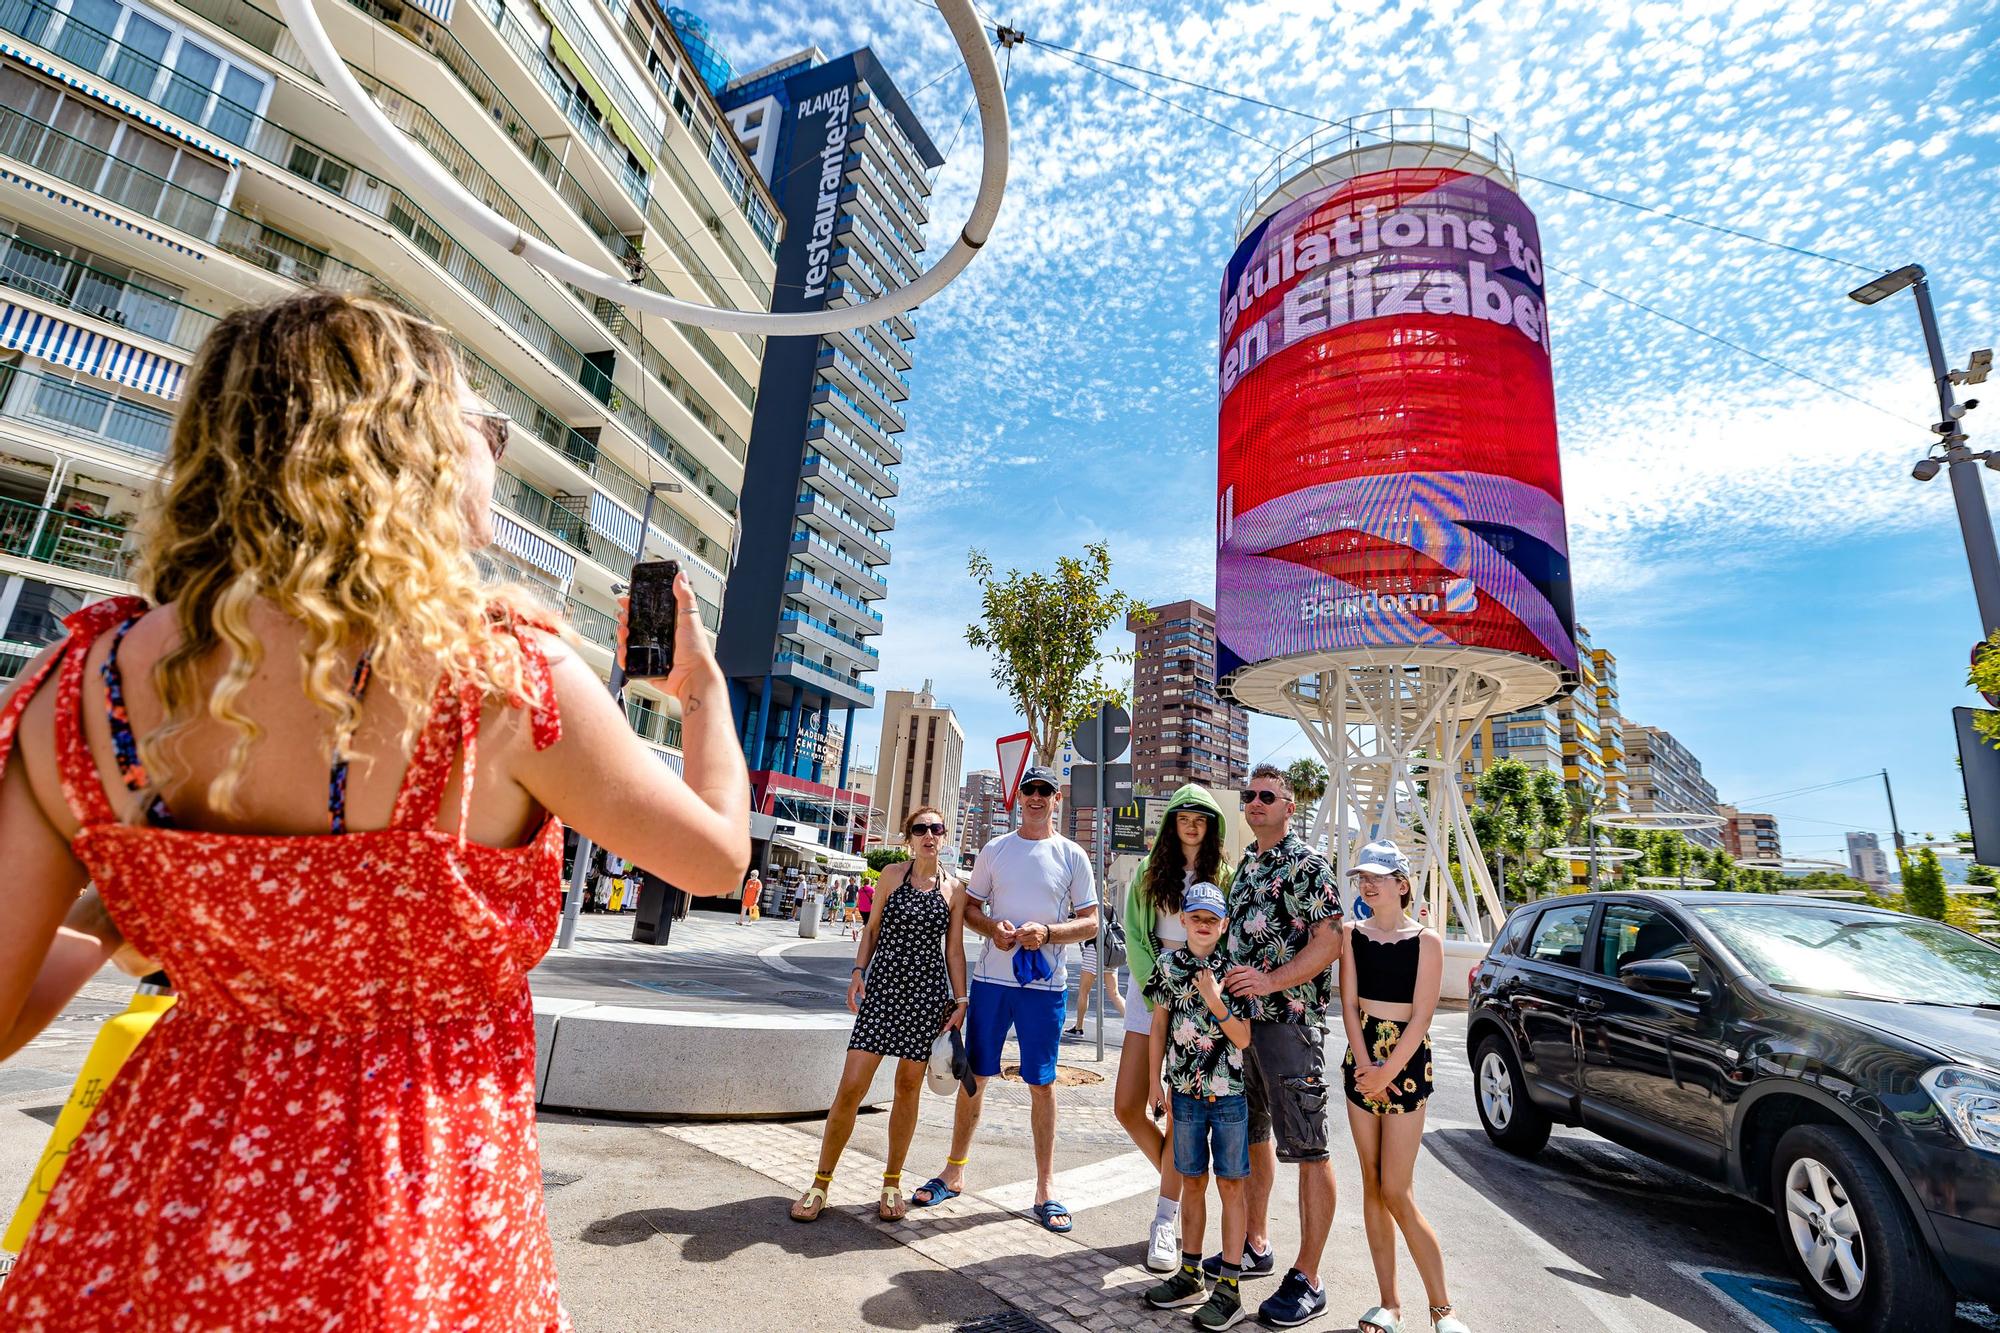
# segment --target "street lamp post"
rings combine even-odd
[[[1969,371],[1951,371],[1943,349],[1925,269],[1913,264],[1891,271],[1848,293],[1853,300],[1870,306],[1907,287],[1913,290],[1938,397],[1940,418],[1930,429],[1941,437],[1982,625],[1982,641],[2000,629],[2000,556],[1976,462],[2000,469],[2000,454],[1972,452],[1961,423],[1965,411],[1978,405],[1975,398],[1958,405],[1953,390],[1955,383],[1976,384],[1984,379],[1991,362],[1990,353],[1974,355]],[[1939,469],[1938,459],[1928,453],[1912,470],[1918,480],[1931,480]]]
[[[565,900],[556,948],[567,950],[572,947],[579,911],[588,874],[588,864],[593,848],[592,842],[579,833],[574,861]],[[656,498],[660,493],[681,493],[684,489],[679,482],[662,481],[649,484],[642,511],[638,538],[635,544],[635,559],[644,561],[645,545],[650,528],[650,518]],[[623,655],[614,647],[614,659],[609,680],[609,691],[614,702],[621,705],[626,676]]]

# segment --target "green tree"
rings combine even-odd
[[[910,854],[907,849],[900,847],[876,847],[865,852],[865,859],[869,868],[878,873],[889,864],[910,860]]]
[[[1569,806],[1558,775],[1548,770],[1531,768],[1517,759],[1501,759],[1489,766],[1475,785],[1476,808],[1470,812],[1474,831],[1493,871],[1502,878],[1502,897],[1512,900],[1553,892],[1569,880],[1568,864],[1542,857],[1543,849],[1561,844],[1569,825]],[[1505,857],[1504,875],[1500,870],[1500,858]]]
[[[1296,829],[1302,836],[1309,830],[1312,813],[1327,790],[1329,775],[1324,766],[1311,757],[1303,757],[1294,761],[1286,770],[1285,782],[1296,803],[1294,818]]]
[[[1941,921],[1946,919],[1946,896],[1943,870],[1933,850],[1925,847],[1913,857],[1906,854],[1899,857],[1902,875],[1904,911]]]
[[[1974,864],[1968,868],[1966,880],[1968,885],[1993,888],[2000,887],[2000,872],[1989,866]]]
[[[1054,573],[1014,570],[999,578],[989,557],[975,549],[968,553],[968,571],[982,591],[981,620],[965,629],[965,642],[992,655],[992,678],[1014,702],[1031,734],[1035,763],[1053,764],[1063,741],[1099,701],[1118,701],[1124,692],[1104,679],[1099,668],[1106,662],[1130,662],[1131,652],[1100,652],[1099,636],[1131,615],[1144,623],[1152,618],[1146,608],[1132,596],[1110,589],[1111,560],[1106,543],[1090,543],[1081,557],[1060,556]]]

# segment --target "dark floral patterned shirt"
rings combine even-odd
[[[1221,989],[1222,976],[1230,964],[1220,946],[1203,959],[1182,946],[1159,956],[1144,993],[1154,1007],[1153,1023],[1166,1022],[1166,1052],[1162,1080],[1170,1090],[1194,1097],[1217,1097],[1243,1093],[1243,1057],[1201,995],[1195,977],[1204,969],[1214,974],[1224,1007],[1232,1017],[1247,1017],[1247,1003]]]
[[[1231,962],[1269,972],[1288,964],[1306,945],[1315,926],[1325,921],[1339,922],[1344,914],[1334,867],[1294,833],[1289,834],[1267,853],[1249,847],[1238,867],[1229,892],[1230,916],[1221,951],[1228,954]],[[1249,1017],[1254,1021],[1326,1026],[1334,990],[1333,968],[1285,990],[1248,999]]]

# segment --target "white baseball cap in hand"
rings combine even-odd
[[[934,1040],[927,1063],[926,1079],[930,1092],[942,1096],[953,1096],[959,1089],[959,1081],[954,1071],[954,1051],[950,1031],[940,1032]]]

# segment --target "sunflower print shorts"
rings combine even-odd
[[[1433,1052],[1427,1035],[1400,1075],[1386,1090],[1383,1099],[1371,1099],[1358,1091],[1356,1085],[1357,1062],[1352,1048],[1343,1060],[1343,1073],[1347,1097],[1354,1105],[1374,1114],[1405,1114],[1421,1109],[1434,1090]],[[1403,1036],[1403,1024],[1363,1013],[1361,1017],[1363,1037],[1372,1061],[1387,1061]]]

